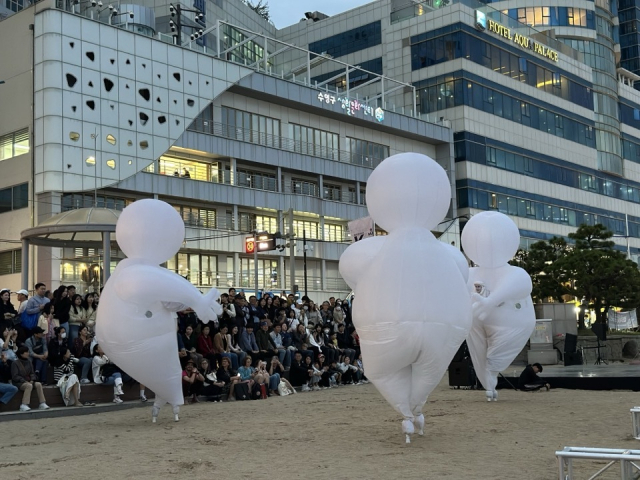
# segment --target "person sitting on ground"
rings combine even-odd
[[[341,373],[341,378],[342,384],[350,384],[357,383],[357,380],[354,382],[355,374],[357,371],[357,367],[351,365],[351,358],[345,355],[343,362],[337,364],[337,368]]]
[[[25,345],[28,349],[29,355],[34,365],[35,375],[43,385],[46,385],[47,375],[47,364],[48,352],[47,345],[44,338],[44,330],[37,326],[32,329],[32,336],[25,341]]]
[[[209,362],[206,358],[202,358],[200,372],[204,378],[203,387],[200,394],[206,397],[208,401],[220,402],[223,391],[225,385],[224,382],[218,381],[216,374],[209,366]]]
[[[45,341],[48,343],[51,339],[55,337],[55,328],[60,326],[59,320],[54,317],[55,310],[53,303],[49,303],[44,305],[43,309],[39,318],[37,326],[43,329],[45,333]]]
[[[362,355],[360,353],[357,358],[353,365],[358,369],[355,373],[355,377],[357,381],[357,384],[368,383],[370,383],[365,375],[364,370],[362,359]]]
[[[280,382],[280,376],[278,373],[274,373],[274,375],[270,375],[267,369],[267,362],[260,360],[258,363],[256,370],[259,375],[261,375],[264,382],[268,387],[268,394],[269,396],[278,394],[278,386]]]
[[[280,387],[280,383],[284,383],[287,390],[292,390],[295,394],[295,390],[289,381],[284,376],[285,368],[279,360],[278,356],[273,356],[268,366],[268,373],[271,378],[278,374],[279,378],[279,382],[280,382],[276,388],[279,394],[281,389]]]
[[[43,410],[50,409],[46,402],[41,382],[37,382],[37,376],[34,371],[30,356],[30,349],[26,346],[21,346],[17,352],[18,360],[12,363],[11,368],[12,384],[24,393],[20,407],[20,411],[27,411],[31,410],[29,406],[31,397],[31,392],[35,386],[39,402],[39,409]]]
[[[250,392],[252,390],[254,382],[265,383],[262,377],[258,378],[258,374],[256,370],[252,365],[252,357],[246,356],[244,360],[244,364],[238,369],[238,375],[240,375],[240,383],[248,383]]]
[[[234,371],[230,369],[230,361],[228,357],[223,357],[221,360],[221,365],[216,373],[217,379],[225,384],[225,391],[228,387],[228,400],[232,401],[235,400],[234,394],[233,390],[236,383],[240,382],[240,375]]]
[[[10,384],[11,376],[11,365],[4,351],[0,353],[0,402],[4,404],[8,404],[18,391],[17,387]]]
[[[538,377],[537,373],[541,373],[544,369],[540,363],[535,363],[526,366],[519,378],[518,385],[519,389],[526,391],[535,391],[544,387],[548,392],[550,388],[550,384],[545,382],[542,378]]]
[[[114,397],[113,402],[117,404],[123,403],[123,400],[119,397],[124,394],[122,390],[122,386],[123,382],[121,373],[116,365],[112,363],[98,344],[93,347],[93,356],[92,365],[94,382],[99,385],[114,386]]]
[[[73,405],[79,407],[84,406],[80,401],[80,385],[78,377],[74,374],[74,366],[78,360],[72,356],[71,352],[67,347],[63,347],[61,354],[61,361],[58,365],[54,367],[54,380],[59,388],[65,404],[67,406]]]
[[[78,359],[78,363],[82,368],[80,384],[86,384],[90,383],[89,374],[92,368],[91,344],[94,338],[89,333],[88,326],[84,325],[79,328],[78,336],[74,341],[74,348],[71,353]]]
[[[187,403],[198,403],[199,401],[197,397],[200,393],[204,382],[204,377],[198,370],[192,360],[188,360],[186,363],[185,369],[182,373],[182,380],[183,396],[187,399]]]
[[[289,380],[292,386],[296,387],[300,387],[308,384],[310,377],[308,369],[305,365],[303,361],[302,354],[300,351],[295,352],[291,367],[289,373]]]

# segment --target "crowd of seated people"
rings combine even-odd
[[[254,398],[293,393],[296,387],[304,391],[367,382],[361,360],[358,335],[352,323],[349,303],[332,298],[318,305],[306,296],[298,300],[292,295],[253,297],[245,298],[244,293],[231,289],[220,298],[224,313],[215,321],[203,325],[191,309],[178,312],[178,357],[182,366],[183,392],[188,402],[197,402],[200,396],[216,402],[225,397],[235,401],[236,391],[247,392]],[[53,369],[54,384],[59,388],[65,404],[79,406],[82,386],[91,383],[113,387],[113,403],[122,403],[122,385],[131,379],[108,359],[100,347],[94,331],[99,300],[99,293],[87,293],[83,298],[73,286],[62,286],[51,293],[39,282],[32,297],[24,290],[19,291],[17,309],[11,302],[8,288],[0,291],[0,402],[7,404],[20,390],[24,393],[20,411],[28,411],[32,392],[35,387],[41,409],[47,408],[42,387],[47,385],[49,366]],[[140,385],[140,399],[145,402],[144,385]]]

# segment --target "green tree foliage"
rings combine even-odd
[[[271,21],[268,2],[265,0],[258,0],[258,2],[254,4],[254,3],[248,0],[243,0],[246,5],[253,10],[267,21]]]
[[[532,245],[529,251],[519,251],[511,263],[524,269],[532,276],[534,300],[541,301],[550,297],[560,302],[564,294],[582,301],[597,313],[597,322],[606,324],[607,312],[611,307],[632,308],[640,307],[640,272],[636,263],[626,258],[626,254],[614,249],[613,234],[601,224],[593,226],[581,225],[575,233],[569,234],[569,238],[574,241],[575,245],[569,245],[561,238],[555,237],[547,242],[541,241]]]

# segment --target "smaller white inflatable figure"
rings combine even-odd
[[[374,221],[387,231],[389,235],[367,238],[350,245],[340,258],[340,273],[354,291],[355,297],[352,315],[360,340],[362,354],[368,378],[403,418],[402,427],[408,444],[416,426],[420,435],[424,434],[424,418],[422,410],[428,396],[441,380],[452,358],[468,333],[471,323],[471,304],[466,285],[469,268],[466,260],[458,249],[437,240],[431,232],[446,215],[451,199],[451,186],[445,170],[429,157],[414,153],[404,153],[387,158],[374,170],[368,179],[366,197],[369,212]]]
[[[527,342],[535,327],[535,313],[531,297],[532,285],[531,278],[524,269],[507,264],[518,249],[520,238],[518,228],[510,218],[499,212],[487,211],[473,216],[466,225],[462,233],[462,245],[465,253],[477,266],[470,269],[468,283],[472,299],[473,323],[467,342],[477,376],[485,388],[487,401],[497,401],[498,396],[496,390],[498,373],[508,368]]]
[[[204,296],[186,279],[160,266],[178,252],[184,239],[185,229],[182,219],[171,205],[157,200],[145,199],[134,202],[123,210],[116,225],[116,237],[119,247],[128,257],[119,263],[104,288],[101,296],[96,327],[101,347],[113,362],[129,375],[153,390],[157,397],[153,415],[157,417],[156,408],[168,401],[174,408],[184,403],[182,392],[182,371],[177,353],[178,349],[176,323],[174,312],[176,305],[183,304],[192,307],[201,321],[208,322],[223,312],[218,302],[219,292],[214,288]]]

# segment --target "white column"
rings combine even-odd
[[[326,260],[322,258],[321,263],[321,288],[323,291],[326,290]]]
[[[319,194],[319,198],[323,199],[324,197],[323,179],[323,175],[319,173],[318,178]]]
[[[325,240],[325,231],[324,233],[325,222],[324,215],[320,215],[319,218],[319,237],[321,240]]]
[[[281,193],[283,192],[282,170],[282,169],[279,165],[277,168],[277,191]]]
[[[359,206],[361,202],[361,197],[360,192],[361,188],[361,184],[358,180],[356,183],[356,202]]]
[[[236,159],[231,157],[230,162],[230,184],[234,185],[237,183],[236,180]]]
[[[233,257],[233,264],[234,262],[233,269],[234,275],[233,282],[233,286],[236,287],[240,284],[241,273],[240,270],[240,263],[239,254],[238,252],[234,252]]]

